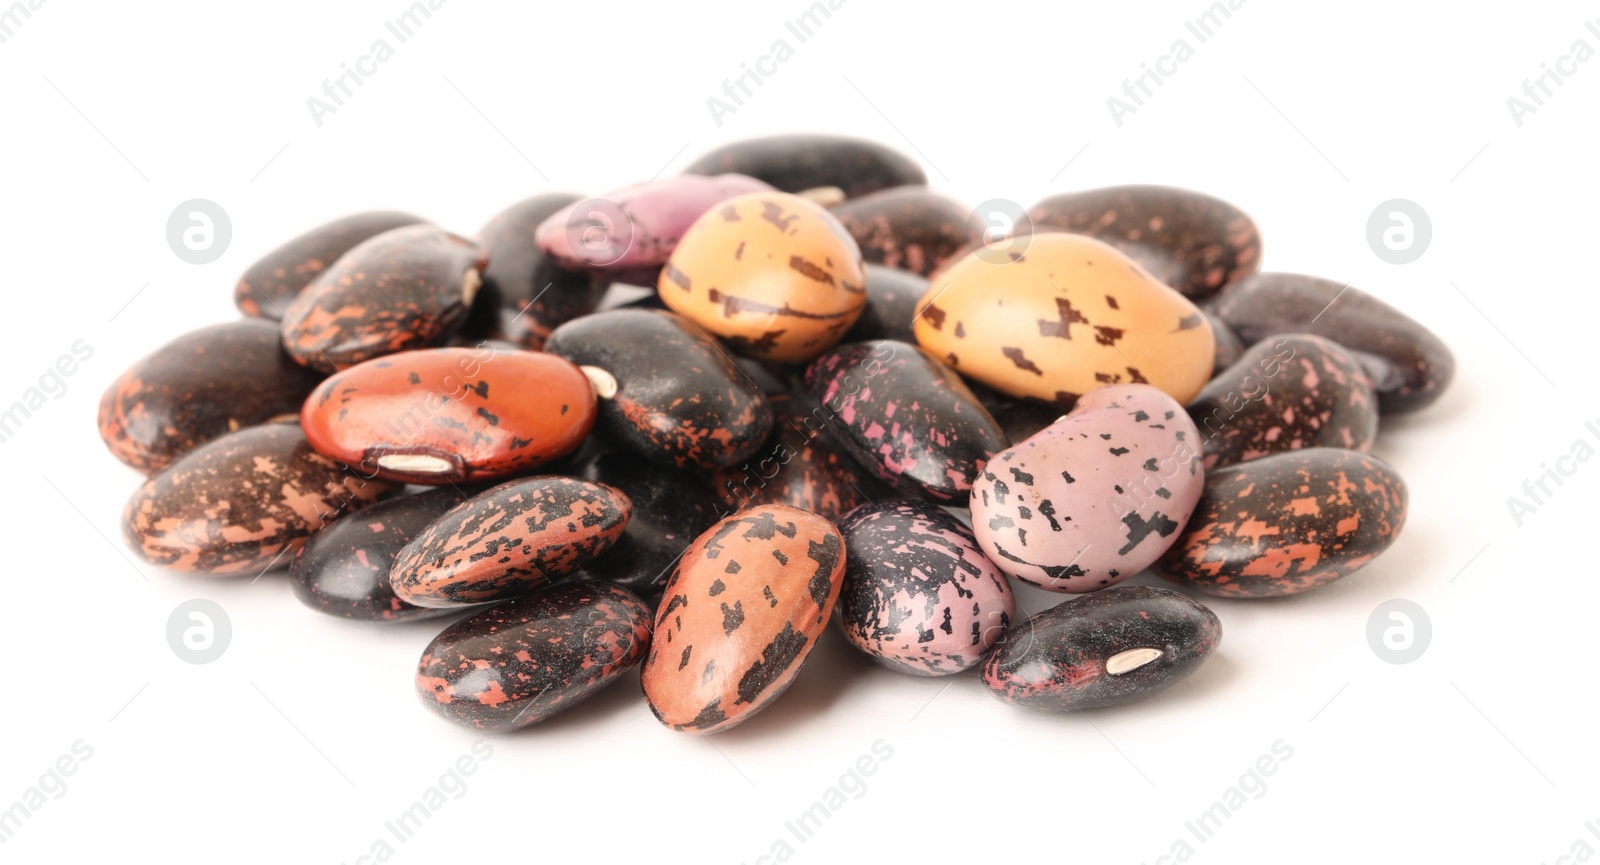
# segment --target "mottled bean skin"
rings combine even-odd
[[[465,321],[488,263],[475,243],[430,225],[403,227],[372,237],[348,252],[301,293],[285,310],[281,330],[284,348],[299,363],[329,373],[386,354],[444,344]]]
[[[464,493],[448,487],[382,501],[364,510],[359,517],[337,520],[316,534],[297,552],[289,571],[290,584],[297,598],[310,608],[333,616],[362,621],[409,621],[448,615],[451,611],[414,606],[398,598],[390,582],[390,571],[396,555],[417,533],[467,497]]]
[[[1408,495],[1404,480],[1382,460],[1358,452],[1329,448],[1311,448],[1265,457],[1215,471],[1208,476],[1205,492],[1185,530],[1155,567],[1166,578],[1197,591],[1216,596],[1248,598],[1292,595],[1312,589],[1355,571],[1386,550],[1398,536],[1406,518]]]
[[[284,309],[309,285],[344,254],[367,239],[393,229],[425,222],[422,218],[407,213],[391,211],[372,211],[353,214],[319,226],[281,245],[250,266],[236,283],[234,296],[237,308],[246,316],[278,321],[282,318]]]
[[[774,700],[790,685],[827,624],[841,588],[846,558],[842,537],[832,524],[815,515],[780,505],[765,505],[726,518],[701,535],[679,560],[656,616],[653,642],[641,677],[645,695],[657,719],[673,730],[702,734],[720,732],[747,720]]]
[[[553,328],[594,311],[611,283],[605,275],[564,268],[540,250],[535,241],[535,230],[546,218],[576,201],[580,196],[566,193],[547,193],[517,202],[493,217],[477,232],[476,240],[489,265],[483,271],[483,284],[473,304],[472,315],[462,330],[474,338],[503,339],[531,350],[540,350]]]
[[[880,190],[905,185],[926,185],[927,179],[921,167],[912,159],[875,142],[839,136],[810,134],[787,134],[734,142],[705,154],[684,170],[689,174],[712,175],[731,172],[757,178],[782,191],[795,193],[821,187],[837,187],[850,199]]]
[[[423,705],[448,721],[487,732],[503,733],[538,723],[588,698],[612,684],[642,659],[652,635],[650,609],[626,588],[593,580],[559,586],[477,613],[451,626],[430,643],[417,665],[416,688]]]
[[[897,268],[868,263],[864,267],[867,303],[860,316],[840,341],[847,343],[884,339],[890,339],[908,343],[916,342],[912,326],[919,301],[928,291],[929,283],[926,278]]]
[[[228,575],[241,574],[258,575],[266,570],[290,565],[292,555],[312,534],[341,516],[399,492],[400,485],[361,477],[313,451],[299,427],[285,422],[242,429],[206,443],[148,479],[130,498],[123,512],[123,536],[130,549],[146,562],[189,573]]]
[[[885,667],[913,675],[930,676],[950,675],[977,665],[1015,619],[1015,601],[1007,576],[982,554],[970,529],[933,503],[903,499],[862,505],[838,524],[847,549],[847,566],[838,608],[845,636],[852,644]]]
[[[361,474],[429,485],[494,480],[527,472],[575,451],[593,428],[597,411],[595,394],[589,381],[577,367],[555,355],[517,350],[498,352],[486,346],[479,348],[448,348],[405,352],[359,364],[322,382],[305,402],[301,412],[302,427],[318,452],[358,468]],[[429,465],[410,465],[395,460],[427,458]]]
[[[229,432],[298,413],[300,405],[323,376],[294,362],[281,348],[278,326],[258,318],[210,326],[178,337],[133,365],[106,390],[100,403],[98,423],[101,436],[112,454],[128,466],[147,473],[158,471],[199,446]]]
[[[632,514],[621,537],[612,548],[576,570],[573,579],[602,579],[621,585],[648,600],[662,593],[674,560],[696,538],[721,517],[711,492],[706,489],[701,478],[689,472],[660,466],[635,455],[620,451],[592,455],[580,461],[571,471],[575,476],[621,490],[632,501]]]
[[[828,433],[864,465],[900,491],[958,505],[966,503],[974,479],[987,460],[1009,444],[999,426],[952,369],[912,345],[891,340],[844,345],[823,354],[807,368],[805,380],[811,396],[824,406]]]
[[[599,270],[616,275],[621,281],[634,282],[640,274],[652,278],[666,262],[687,229],[708,210],[726,200],[746,193],[772,191],[771,185],[735,173],[710,177],[688,174],[657,179],[608,192],[596,199],[579,201],[548,216],[538,228],[537,238],[540,248],[567,268]]]
[[[1130,703],[1166,689],[1194,672],[1216,650],[1221,638],[1221,623],[1211,610],[1175,591],[1137,586],[1121,586],[1089,594],[1053,607],[1014,627],[990,656],[982,674],[985,683],[1000,700],[1029,709],[1060,712]],[[1108,671],[1106,662],[1120,653],[1139,648],[1159,649],[1160,657],[1119,675]]]
[[[1321,446],[1367,452],[1376,436],[1378,424],[1378,402],[1366,372],[1354,356],[1332,341],[1309,335],[1277,335],[1250,348],[1238,362],[1213,379],[1187,409],[1200,431],[1207,471],[1284,451]]]
[[[1262,251],[1260,232],[1247,214],[1225,201],[1194,191],[1160,186],[1116,186],[1051,196],[1033,207],[1029,213],[1034,232],[1055,230],[1087,235],[1112,245],[1142,265],[1159,280],[1197,302],[1212,297],[1227,286],[1257,271]]]
[[[918,185],[880,191],[839,204],[831,211],[860,246],[864,262],[897,268],[926,277],[945,262],[982,243],[982,231],[967,208],[946,197]]]
[[[736,366],[724,349],[697,327],[675,313],[644,310],[613,310],[584,317],[557,328],[546,343],[546,351],[581,366],[596,366],[612,374],[618,384],[616,394],[599,402],[597,426],[602,436],[653,461],[682,468],[712,468],[737,463],[755,453],[772,428],[772,411],[762,390]]]
[[[1161,282],[1120,251],[1094,238],[1068,233],[1047,233],[1028,237],[1024,250],[1000,257],[992,250],[977,250],[949,264],[934,276],[913,327],[919,344],[963,375],[1013,396],[1053,402],[1067,409],[1078,396],[1104,384],[1154,384],[1182,403],[1194,398],[1213,372],[1216,342],[1207,319],[1193,303]]]
[[[425,607],[456,607],[503,600],[525,594],[570,574],[609,549],[621,537],[632,513],[632,502],[618,489],[566,477],[535,477],[504,483],[463,502],[426,527],[398,553],[390,575],[394,590],[401,599]]]
[[[1260,273],[1239,282],[1213,302],[1213,310],[1248,346],[1282,333],[1306,333],[1330,339],[1356,354],[1367,368],[1378,394],[1380,409],[1384,414],[1399,414],[1423,409],[1439,398],[1453,378],[1456,363],[1450,349],[1426,327],[1378,299],[1347,284],[1309,276],[1284,273]]]
[[[853,239],[827,210],[804,198],[779,192],[746,194],[729,200],[708,211],[689,228],[661,272],[657,287],[664,303],[728,345],[735,353],[762,361],[786,363],[807,362],[838,341],[859,316],[867,301],[860,252]]]
[[[819,406],[805,395],[781,395],[770,398],[775,415],[774,430],[763,447],[745,463],[720,469],[712,474],[712,489],[726,510],[723,515],[748,507],[766,504],[784,504],[835,520],[885,489],[823,432],[825,425]]]
[[[1202,494],[1204,483],[1196,428],[1179,404],[1151,385],[1112,385],[1088,391],[1068,414],[1034,436],[993,456],[978,476],[971,495],[973,530],[986,555],[1009,575],[1053,592],[1080,593],[1111,586],[1149,566],[1174,542]]]

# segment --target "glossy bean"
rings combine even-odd
[[[1175,591],[1137,586],[1123,586],[1088,594],[1045,611],[1014,627],[991,655],[983,671],[984,682],[1000,700],[1025,708],[1061,712],[1123,704],[1142,699],[1172,686],[1194,672],[1216,651],[1221,639],[1221,623],[1211,610]]]
[[[824,410],[819,419],[833,438],[882,479],[903,492],[959,505],[964,504],[984,463],[1008,445],[1002,430],[953,370],[914,346],[890,340],[846,345],[823,354],[806,369],[806,387]]]
[[[293,553],[314,533],[340,517],[399,492],[399,484],[364,478],[314,451],[296,424],[277,423],[244,429],[213,440],[187,454],[144,482],[128,501],[123,513],[123,536],[130,549],[145,561],[175,570],[204,574],[256,576],[267,570],[290,565]]]
[[[574,365],[554,355],[521,351],[499,352],[486,348],[446,348],[404,353],[359,364],[323,382],[304,403],[300,421],[315,449],[358,469],[364,475],[431,485],[502,478],[525,472],[575,451],[593,427],[597,403],[590,380]]]
[[[477,613],[451,626],[429,643],[418,664],[415,686],[422,703],[434,713],[454,723],[492,733],[507,732],[535,724],[582,702],[617,681],[643,657],[650,640],[650,608],[621,586],[587,580],[551,589]]]
[[[643,689],[652,711],[663,724],[675,730],[702,734],[722,731],[747,720],[772,702],[791,684],[828,622],[841,588],[846,556],[841,536],[832,524],[818,516],[779,505],[766,505],[728,517],[701,535],[680,559],[669,581],[655,622],[654,637],[642,674]]]
[[[579,196],[563,193],[547,193],[519,201],[492,217],[479,231],[475,238],[488,263],[482,274],[483,282],[473,303],[471,316],[462,331],[474,343],[483,338],[504,340],[531,350],[540,350],[552,329],[595,310],[610,285],[609,277],[563,267],[538,248],[534,235],[539,225],[552,214],[575,202]]]
[[[760,360],[790,363],[805,362],[833,345],[858,317],[867,302],[861,256],[855,242],[833,216],[813,202],[783,193],[755,193],[734,198],[708,211],[689,228],[661,272],[658,289],[665,304],[711,334],[723,339],[735,353]]]
[[[298,599],[310,608],[333,616],[362,621],[409,621],[446,615],[450,611],[416,606],[403,601],[394,593],[390,580],[390,570],[398,552],[424,528],[467,497],[451,487],[385,500],[365,509],[358,518],[337,520],[314,535],[297,553],[289,570],[290,585]]]
[[[619,451],[595,454],[578,462],[571,474],[588,481],[613,487],[624,493],[632,503],[632,513],[621,536],[610,549],[574,571],[574,579],[603,579],[625,587],[649,601],[663,591],[677,555],[721,517],[714,499],[701,478],[689,472],[657,465],[630,453]]]
[[[1401,532],[1407,514],[1408,492],[1403,479],[1381,459],[1357,452],[1330,448],[1310,448],[1265,457],[1215,471],[1207,479],[1205,492],[1186,528],[1156,566],[1156,570],[1173,581],[1202,593],[1226,597],[1273,597],[1302,593],[1354,572],[1388,549]]]
[[[813,513],[834,521],[884,489],[831,439],[823,434],[826,423],[820,407],[806,395],[773,396],[774,428],[765,445],[744,463],[719,469],[711,475],[712,489],[728,513],[762,504],[783,504]]]
[[[1137,185],[1112,187],[1055,195],[1040,202],[1028,212],[1034,232],[1058,230],[1090,236],[1116,247],[1150,272],[1156,279],[1196,301],[1204,300],[1259,269],[1262,250],[1261,235],[1255,223],[1241,209],[1217,198],[1191,190],[1161,186]]]
[[[419,217],[398,211],[372,211],[352,214],[319,226],[282,244],[251,265],[236,283],[234,297],[236,306],[246,316],[278,321],[293,300],[346,252],[370,238],[393,229],[426,222]]]
[[[1052,232],[1031,237],[1024,252],[999,260],[981,251],[965,256],[940,273],[924,299],[914,328],[919,344],[963,374],[1010,395],[1054,402],[1068,408],[1078,396],[1104,384],[1138,383],[1158,386],[1183,404],[1194,397],[1212,374],[1216,343],[1208,322],[1199,309],[1116,249],[1089,237]]]
[[[1318,446],[1368,451],[1376,436],[1378,425],[1378,400],[1365,370],[1353,355],[1330,340],[1303,334],[1277,335],[1252,347],[1234,364],[1217,376],[1186,409],[1200,430],[1207,471],[1284,451]]]
[[[1077,593],[1105,588],[1135,574],[1155,561],[1175,540],[1194,509],[1204,486],[1196,427],[1178,403],[1160,391],[1147,385],[1120,385],[1093,390],[1081,397],[1072,411],[1036,435],[996,455],[984,468],[973,489],[971,504],[974,531],[985,553],[1003,570],[1017,578],[1050,591]]]
[[[1359,289],[1335,281],[1287,273],[1261,273],[1239,282],[1214,301],[1213,310],[1249,345],[1283,333],[1305,333],[1327,338],[1356,353],[1366,366],[1378,393],[1381,412],[1397,414],[1419,410],[1433,403],[1446,390],[1455,373],[1455,359],[1449,348],[1423,325],[1398,310]]]
[[[885,667],[913,675],[938,676],[954,674],[980,663],[1015,619],[1015,600],[1007,576],[980,551],[971,530],[943,509],[928,502],[900,499],[862,505],[838,524],[847,549],[847,567],[838,607],[845,636],[852,644]]]
[[[622,535],[632,512],[631,500],[615,488],[567,477],[535,477],[503,483],[460,503],[423,529],[397,554],[391,572],[392,587],[402,600],[424,607],[456,607],[503,600],[525,594],[568,575],[609,549]]]
[[[683,235],[700,216],[722,202],[747,193],[773,191],[771,185],[736,173],[706,177],[692,174],[659,179],[615,190],[593,199],[578,200],[549,216],[538,226],[538,247],[565,267],[614,273],[621,278],[639,274],[654,277],[672,254]]]
[[[811,134],[786,134],[735,142],[718,148],[700,157],[684,171],[689,174],[711,175],[731,172],[757,178],[782,191],[794,193],[820,188],[836,187],[847,199],[898,186],[926,184],[927,178],[921,167],[912,159],[878,143],[849,137]]]
[[[712,468],[742,461],[757,450],[772,428],[772,412],[764,393],[733,361],[724,349],[692,323],[675,313],[645,310],[614,310],[587,316],[555,329],[546,345],[546,351],[580,366],[604,370],[604,392],[598,404],[597,429],[607,439],[654,462],[685,468]]]
[[[368,239],[345,254],[286,307],[280,329],[284,347],[300,364],[331,373],[386,354],[443,344],[466,320],[488,263],[475,243],[428,224],[399,228]]]
[[[973,219],[969,209],[949,198],[919,186],[906,186],[880,191],[836,205],[830,210],[855,240],[866,263],[892,267],[926,277],[943,264],[981,244],[983,239],[982,227]]]
[[[277,325],[256,318],[206,327],[178,337],[129,367],[105,392],[100,402],[98,422],[101,437],[113,455],[129,466],[144,472],[158,471],[199,446],[229,432],[298,414],[300,406],[324,375],[295,363],[282,349]]]

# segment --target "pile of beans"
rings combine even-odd
[[[1219,618],[1191,595],[1246,599],[1303,593],[1362,567],[1394,543],[1407,515],[1407,487],[1392,467],[1369,455],[1381,415],[1415,411],[1438,399],[1454,372],[1452,354],[1428,329],[1356,288],[1309,276],[1259,272],[1261,237],[1249,216],[1219,199],[1180,189],[1133,185],[1056,195],[1036,204],[1012,236],[996,238],[958,204],[930,190],[917,163],[879,144],[829,136],[784,136],[735,143],[702,157],[684,173],[588,199],[549,193],[509,206],[469,239],[402,212],[358,213],[292,238],[247,270],[234,291],[243,319],[183,335],[132,366],[104,394],[98,426],[112,455],[148,476],[123,513],[126,543],[147,562],[194,574],[251,576],[286,566],[295,595],[323,614],[377,622],[461,615],[423,650],[414,681],[423,703],[447,720],[493,732],[525,727],[578,703],[641,664],[644,699],[664,726],[707,734],[744,722],[784,692],[831,621],[860,652],[905,675],[946,676],[981,665],[982,682],[1009,704],[1058,711],[1126,703],[1176,683],[1218,649]],[[1019,622],[1012,580],[1078,597]],[[1150,567],[1177,589],[1116,585]]]

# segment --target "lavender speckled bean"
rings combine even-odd
[[[914,675],[937,676],[958,673],[981,662],[1015,617],[1015,601],[1007,576],[981,553],[971,531],[943,509],[930,503],[906,499],[864,505],[853,510],[838,524],[846,545],[846,574],[838,606],[845,635],[851,643],[885,667]]]
[[[1154,386],[1113,385],[1092,390],[1078,400],[1072,412],[1024,442],[995,455],[974,483],[971,500],[974,531],[986,555],[1010,575],[1053,592],[1082,593],[1110,586],[1150,565],[1170,546],[1193,511],[1204,487],[1196,426],[1178,403]]]
[[[772,191],[770,184],[738,174],[723,174],[715,176],[683,175],[632,185],[592,199],[575,202],[544,219],[534,237],[539,248],[565,267],[592,270],[635,277],[627,281],[653,286],[655,273],[665,264],[686,230],[704,213],[725,200],[747,193]]]

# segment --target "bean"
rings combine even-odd
[[[654,637],[642,676],[643,690],[653,712],[663,724],[675,730],[701,734],[721,732],[749,719],[779,696],[790,685],[827,624],[840,591],[845,563],[843,540],[835,527],[820,517],[780,505],[765,505],[725,518],[695,540],[679,560],[669,581],[655,622]]]
[[[284,243],[250,266],[235,285],[235,304],[244,315],[278,322],[283,316],[283,312],[300,293],[348,251],[368,239],[393,229],[426,222],[419,217],[397,211],[373,211],[352,214],[317,227]]]
[[[304,403],[300,420],[314,448],[327,456],[358,468],[365,475],[430,485],[498,479],[526,472],[576,450],[593,427],[597,402],[589,379],[574,365],[553,355],[522,351],[495,351],[486,347],[412,351],[359,364],[321,383]]]
[[[312,534],[341,516],[399,492],[399,484],[364,478],[313,450],[298,426],[278,423],[248,428],[219,437],[190,452],[144,482],[127,503],[123,515],[123,536],[132,551],[147,562],[190,573],[251,576],[290,564],[293,555]]]
[[[431,225],[416,225],[392,230],[368,239],[349,251],[307,288],[285,309],[280,329],[285,348],[299,363],[324,372],[332,372],[390,353],[443,344],[467,318],[487,264],[476,244]]]
[[[194,449],[229,432],[298,414],[301,403],[324,376],[294,362],[281,348],[278,326],[258,318],[209,326],[179,337],[134,364],[105,391],[98,409],[101,438],[113,455],[129,466],[147,473],[161,470]]]
[[[390,577],[396,596],[417,606],[445,608],[504,600],[525,594],[571,573],[603,553],[620,539],[632,513],[632,502],[616,488],[565,477],[535,477],[503,483],[459,504],[423,529],[396,555]]]
[[[1131,703],[1167,688],[1193,673],[1215,651],[1221,640],[1221,625],[1213,611],[1175,591],[1138,586],[1122,586],[1089,594],[1046,610],[1013,628],[991,655],[983,671],[984,682],[1000,700],[1026,708],[1060,712]]]
[[[458,724],[491,733],[507,732],[541,722],[610,686],[642,659],[650,640],[650,608],[622,586],[587,581],[558,587],[479,612],[451,626],[429,643],[418,664],[415,687],[424,705],[439,716]]]

